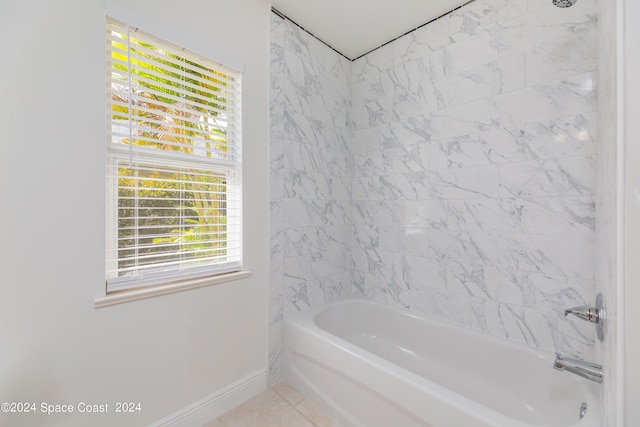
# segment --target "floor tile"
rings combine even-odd
[[[273,423],[267,427],[315,427],[312,423],[293,407],[291,407],[282,417]]]
[[[290,404],[294,406],[298,404],[304,400],[304,397],[300,393],[287,383],[282,382],[273,386],[271,389],[277,393],[283,398]]]
[[[280,395],[271,390],[267,390],[254,398],[246,402],[218,418],[225,427],[265,427],[275,422],[287,412],[291,407]]]
[[[215,419],[202,426],[203,427],[224,427],[223,423],[218,419]]]
[[[309,401],[289,384],[283,382],[275,385],[266,391],[203,426],[204,427],[342,427],[340,423],[326,413],[316,405]]]
[[[314,426],[319,427],[340,427],[341,424],[316,405],[308,400],[304,399],[303,401],[296,406],[296,409],[312,422]]]

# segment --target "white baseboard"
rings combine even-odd
[[[267,375],[266,370],[259,370],[215,392],[152,424],[151,427],[199,427],[211,421],[251,398],[266,390],[267,386]]]

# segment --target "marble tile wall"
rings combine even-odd
[[[563,308],[593,302],[595,293],[595,203],[597,147],[597,3],[593,0],[581,0],[574,7],[562,10],[545,1],[509,0],[479,0],[352,63],[352,123],[355,132],[351,147],[355,166],[352,184],[354,235],[352,250],[354,286],[365,295],[486,333],[541,348],[591,358],[595,334],[591,326],[561,315]]]
[[[350,108],[350,62],[290,22],[272,13],[271,40],[271,190],[271,220],[270,335],[269,339],[271,382],[276,383],[280,377],[280,354],[282,318],[287,315],[352,292],[350,247],[352,235],[351,214],[351,190],[352,162],[348,146],[350,135],[347,119]]]
[[[463,8],[351,63],[290,23],[273,14],[272,30],[271,177],[271,305],[270,362],[272,382],[279,381],[281,325],[284,316],[340,295],[358,293],[485,333],[546,349],[591,359],[594,349],[594,330],[589,324],[561,316],[563,308],[592,302],[595,294],[595,206],[597,143],[597,1],[582,0],[569,9],[558,9],[545,0],[477,0]]]

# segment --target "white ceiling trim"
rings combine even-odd
[[[387,0],[271,0],[272,9],[348,59],[353,60],[373,51],[470,3],[476,0],[395,0],[391,3]]]

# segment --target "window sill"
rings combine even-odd
[[[162,295],[185,291],[191,289],[199,288],[251,277],[251,271],[237,271],[239,272],[228,273],[219,275],[186,280],[174,283],[139,289],[130,290],[114,293],[98,298],[94,302],[94,308],[99,308],[124,303],[141,299],[150,298]]]

